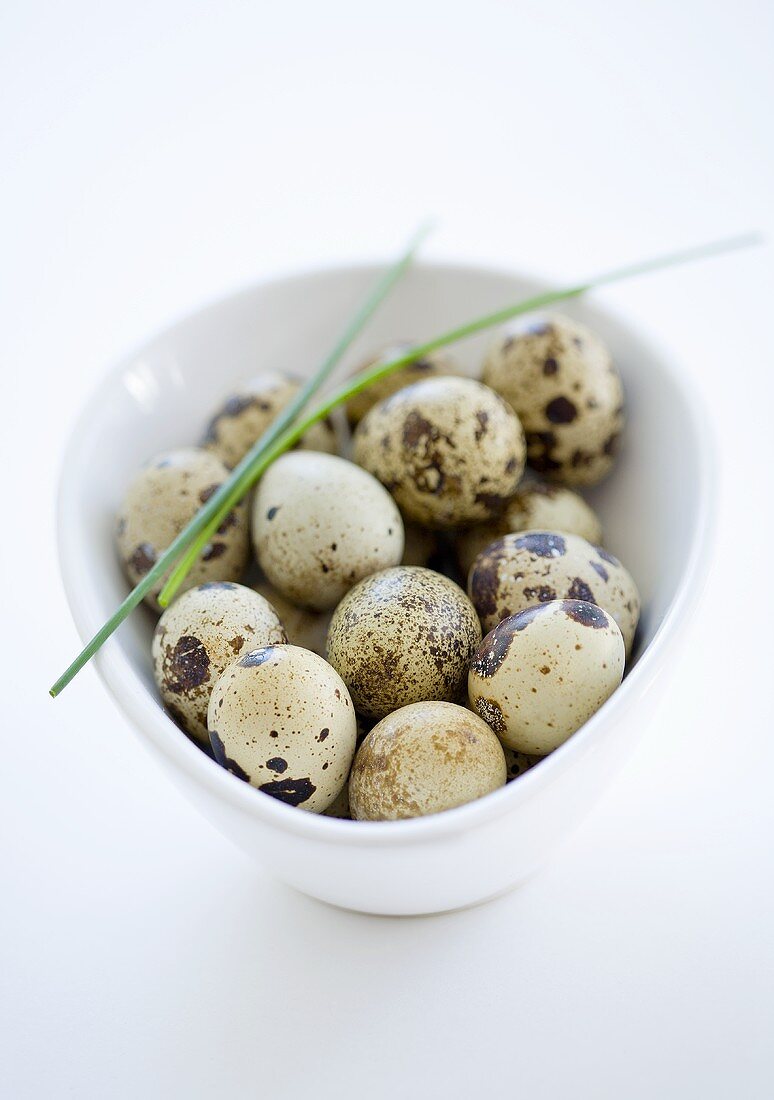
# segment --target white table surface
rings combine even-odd
[[[562,278],[749,228],[773,229],[771,7],[764,2],[536,3],[275,3],[46,3],[8,0],[0,18],[0,101],[3,105],[0,228],[3,498],[0,663],[3,673],[0,1093],[3,1097],[394,1097],[764,1098],[774,1094],[774,961],[772,645],[774,370],[772,247],[613,288],[602,295],[680,357],[708,398],[721,453],[723,489],[715,569],[659,716],[626,771],[547,870],[518,892],[476,910],[435,919],[373,919],[328,909],[269,880],[208,826],[161,777],[89,669],[54,703],[45,690],[79,646],[59,587],[52,506],[60,456],[71,419],[109,361],[182,312],[259,276],[342,259],[389,257],[428,213],[441,222],[427,255],[491,261]]]

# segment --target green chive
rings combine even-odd
[[[714,256],[762,243],[760,235],[750,234],[719,241],[622,267],[559,290],[545,292],[468,322],[441,335],[415,346],[402,355],[370,367],[345,383],[315,410],[282,431],[269,431],[255,445],[220,488],[194,518],[50,690],[50,694],[55,697],[91,658],[174,561],[187,549],[185,572],[180,568],[180,581],[228,513],[242,498],[272,462],[297,442],[313,425],[368,386],[432,352],[521,315],[582,295],[590,290],[654,271]],[[355,334],[350,327],[348,331],[350,340],[337,345],[343,350]],[[372,311],[361,311],[361,326],[368,317]]]

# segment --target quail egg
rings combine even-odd
[[[415,383],[374,406],[357,427],[354,437],[353,458],[389,488],[406,518],[439,530],[493,519],[516,490],[524,468],[525,452],[524,434],[518,418],[509,405],[487,387],[472,379],[443,377]]]
[[[459,370],[453,358],[441,351],[436,351],[420,358],[380,380],[375,382],[349,400],[346,406],[347,417],[351,425],[356,425],[374,405],[408,385],[431,377],[455,375],[459,374]],[[358,373],[379,363],[386,363],[407,353],[412,346],[407,342],[392,345],[362,364],[355,373]]]
[[[461,588],[447,578],[426,568],[400,566],[372,575],[355,586],[336,608],[329,628],[326,657],[347,685],[359,713],[377,720],[405,704],[429,700],[454,701],[464,697],[468,664],[480,641],[481,631],[475,609]]]
[[[520,752],[518,752],[504,745],[504,749],[507,771],[507,782],[510,782],[520,777],[537,764],[544,757]]]
[[[208,729],[216,762],[260,790],[288,804],[319,813],[330,807],[346,783],[356,747],[356,720],[351,698],[341,678],[321,657],[299,647],[281,644],[251,650],[229,665],[213,687],[208,710]]]
[[[166,710],[181,728],[208,746],[209,738],[206,724],[209,699],[214,683],[229,664],[244,651],[287,641],[284,628],[274,608],[261,596],[251,589],[232,582],[206,582],[177,598],[160,618],[155,631],[152,646],[155,679]]]
[[[270,583],[291,601],[319,611],[332,608],[358,580],[378,570],[398,564],[404,551],[404,531],[401,516],[391,496],[376,479],[359,467],[339,457],[311,452],[293,452],[278,459],[266,472],[257,487],[253,507],[253,539],[259,564]]]
[[[301,389],[301,382],[276,372],[265,372],[245,381],[225,400],[211,419],[205,432],[202,446],[220,458],[228,468],[234,468]],[[312,426],[299,443],[299,448],[336,454],[338,448],[336,432],[331,421],[323,420]]]
[[[571,485],[592,485],[601,480],[613,466],[624,421],[624,398],[620,377],[608,350],[601,340],[584,326],[569,318],[557,315],[543,320],[532,320],[504,332],[490,349],[483,370],[483,380],[509,402],[520,417],[526,433],[528,461],[532,467],[552,479]]]
[[[357,753],[349,782],[349,794],[352,817],[357,820],[392,820],[433,814],[462,805],[502,787],[506,780],[506,765],[503,749],[489,726],[466,708],[451,703],[422,701],[403,707],[384,718],[370,731]]]
[[[484,638],[472,662],[468,681],[469,697],[474,708],[508,747],[526,754],[545,755],[559,746],[597,711],[621,683],[625,660],[623,634],[610,614],[594,604],[573,599],[556,600],[529,607],[503,620]]]
[[[470,572],[468,584],[469,592],[480,617],[484,631],[490,631],[503,619],[531,605],[559,599],[583,600],[601,606],[612,615],[622,632],[628,656],[631,649],[639,618],[640,600],[634,580],[618,560],[602,548],[593,546],[580,536],[548,531],[530,531],[501,537],[479,554]]]
[[[318,612],[296,605],[281,594],[264,578],[260,578],[254,585],[255,591],[271,604],[277,613],[287,634],[288,642],[324,656],[327,634],[332,612]]]
[[[460,533],[457,539],[457,554],[460,566],[467,575],[477,555],[500,536],[510,533],[538,529],[577,534],[596,546],[602,542],[602,529],[600,521],[592,509],[579,494],[565,487],[539,482],[524,485],[507,504],[501,516],[491,523],[482,524]]]
[[[185,448],[164,453],[149,461],[132,480],[120,508],[116,526],[117,547],[128,579],[134,586],[142,579],[165,550],[228,476],[228,470],[217,457],[197,448]],[[212,540],[190,570],[182,586],[183,591],[206,581],[238,580],[246,566],[249,550],[246,504],[241,502],[228,515]],[[157,611],[161,610],[156,599],[164,583],[163,577],[146,596],[146,602]]]

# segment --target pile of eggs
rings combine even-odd
[[[624,415],[621,379],[604,343],[579,323],[558,315],[510,329],[499,335],[484,361],[480,381],[464,377],[446,354],[422,359],[359,394],[345,409],[347,425],[321,422],[266,471],[253,492],[223,522],[156,627],[151,650],[155,677],[165,710],[181,729],[234,775],[272,797],[308,811],[358,820],[389,820],[433,814],[480,797],[517,778],[571,736],[617,690],[631,651],[641,607],[636,585],[625,567],[603,547],[600,521],[577,490],[607,476],[615,461]],[[127,578],[136,584],[299,390],[297,380],[267,372],[232,393],[203,430],[200,445],[158,455],[143,467],[128,488],[117,521],[117,546]],[[145,600],[158,613],[159,584]]]

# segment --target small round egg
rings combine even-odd
[[[300,390],[301,384],[298,380],[276,372],[264,372],[243,382],[225,399],[208,423],[201,445],[222,460],[227,467],[233,468],[269,427]],[[338,447],[336,432],[331,421],[323,420],[311,427],[298,444],[299,448],[336,454]]]
[[[601,547],[593,546],[580,536],[550,531],[530,531],[502,536],[485,549],[475,560],[468,579],[468,589],[485,631],[490,631],[502,620],[531,605],[559,599],[583,600],[601,606],[612,615],[622,632],[628,655],[631,651],[640,611],[640,597],[633,578],[617,559]]]
[[[347,780],[355,751],[357,724],[351,698],[340,676],[319,656],[299,647],[281,644],[258,648],[243,655],[225,669],[213,688],[208,709],[208,726],[214,757],[219,764],[263,792],[286,803],[320,814],[335,801]]]
[[[507,504],[501,516],[491,523],[479,525],[461,533],[457,540],[457,554],[460,565],[466,576],[478,554],[499,537],[505,534],[538,529],[577,534],[596,546],[602,542],[602,526],[594,511],[578,493],[565,487],[535,481],[523,486]]]
[[[156,626],[152,646],[155,679],[166,710],[181,728],[208,746],[207,712],[210,695],[215,682],[228,665],[244,651],[287,641],[285,630],[274,608],[261,596],[250,588],[231,582],[207,582],[184,593],[163,613]]]
[[[459,369],[453,358],[442,351],[437,351],[421,357],[391,374],[373,383],[348,401],[346,407],[347,418],[352,426],[356,425],[374,405],[408,385],[433,377],[459,375]],[[407,342],[393,344],[361,364],[355,373],[359,373],[379,363],[384,364],[407,353],[412,346]]]
[[[517,487],[523,472],[526,452],[523,429],[511,407],[486,386],[472,379],[443,377],[415,383],[374,406],[358,426],[354,434],[353,459],[377,477],[389,489],[407,519],[439,530],[489,520],[499,513]]]
[[[519,416],[526,432],[528,461],[533,468],[550,478],[570,485],[591,485],[600,481],[613,467],[624,422],[624,397],[620,376],[604,343],[586,327],[567,317],[556,315],[545,319],[526,321],[502,333],[490,349],[483,368],[483,381],[510,403]]]
[[[253,540],[259,564],[270,583],[291,601],[318,611],[331,609],[359,579],[400,561],[404,550],[403,520],[391,496],[376,479],[359,467],[339,457],[311,452],[295,452],[282,456],[266,472],[256,488],[253,506]]]
[[[393,820],[433,814],[465,804],[503,786],[506,780],[506,765],[503,749],[489,726],[469,710],[449,702],[423,701],[403,707],[384,718],[369,733],[357,752],[349,783],[350,808],[354,820]]]
[[[464,696],[468,664],[480,641],[481,631],[475,609],[462,589],[446,577],[426,568],[400,566],[372,575],[355,586],[334,610],[327,641],[327,658],[347,685],[359,713],[376,720],[407,704],[425,700],[456,701]]]
[[[523,775],[543,759],[542,756],[528,754],[516,751],[504,745],[504,749],[507,771],[507,782],[511,782]]]
[[[594,604],[576,600],[557,600],[530,607],[504,620],[484,638],[472,662],[468,682],[470,703],[507,747],[522,753],[543,756],[558,747],[596,712],[622,682],[625,657],[622,633],[610,614]]]
[[[228,476],[228,470],[218,458],[199,448],[184,448],[159,455],[147,463],[132,480],[126,492],[117,517],[116,532],[118,551],[126,574],[132,585],[136,585]],[[242,502],[232,510],[189,572],[180,589],[184,591],[206,581],[238,581],[247,563],[249,548],[246,502]],[[162,578],[146,596],[146,602],[157,611],[161,610],[156,599],[166,578]]]

